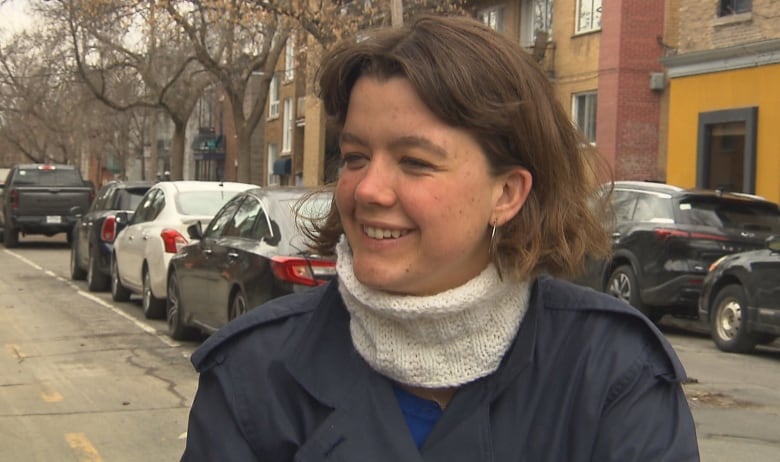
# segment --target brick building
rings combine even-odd
[[[780,203],[780,138],[777,133],[780,122],[780,35],[780,2],[772,0],[666,0],[676,15],[667,21],[666,29],[671,51],[663,60],[669,81],[667,178],[669,182],[690,187],[720,188],[761,195]]]
[[[569,110],[572,119],[611,164],[618,179],[663,179],[665,175],[665,144],[659,143],[659,134],[662,130],[666,93],[664,89],[663,67],[659,60],[663,57],[665,48],[663,40],[665,3],[660,0],[512,0],[503,2],[479,1],[473,11],[477,17],[522,45],[537,58],[555,85],[560,102]],[[330,155],[321,108],[312,98],[304,99],[304,87],[296,85],[292,99],[298,122],[293,130],[293,141],[289,174],[303,173],[297,180],[307,184],[319,184],[334,177],[327,171]],[[287,153],[272,146],[284,144],[284,109],[279,109],[279,118],[266,120],[265,147],[270,165],[275,165],[274,154],[285,160]],[[269,97],[269,114],[274,103],[280,106],[286,97],[283,83],[277,100]],[[305,138],[303,146],[297,144]]]

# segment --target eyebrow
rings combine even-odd
[[[405,147],[414,147],[423,149],[438,156],[445,157],[448,155],[447,150],[425,137],[414,135],[409,135],[397,138],[390,142],[389,148],[393,150]],[[367,147],[368,143],[362,138],[352,133],[343,131],[339,137],[339,143],[352,143]]]

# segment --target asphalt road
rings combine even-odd
[[[187,417],[198,379],[188,360],[198,342],[174,342],[165,335],[165,322],[144,320],[138,298],[126,303],[114,303],[108,293],[88,293],[84,283],[68,280],[68,248],[63,238],[27,237],[16,250],[0,247],[0,335],[3,345],[0,355],[0,461],[177,461],[183,451]],[[780,341],[762,348],[755,355],[732,355],[719,352],[699,324],[687,321],[663,320],[660,327],[676,349],[691,379],[685,388],[696,421],[702,462],[780,461]]]

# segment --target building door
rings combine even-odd
[[[745,108],[699,113],[697,157],[697,187],[709,189],[721,189],[734,192],[755,193],[757,129],[758,107]]]
[[[745,136],[746,131],[745,122],[729,122],[709,125],[707,129],[709,150],[708,154],[709,160],[708,177],[705,187],[709,189],[720,189],[740,192],[744,191]]]

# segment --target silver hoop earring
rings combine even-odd
[[[491,256],[492,258],[493,253],[494,243],[496,232],[496,227],[495,222],[492,226],[492,228],[489,246],[489,256]]]

